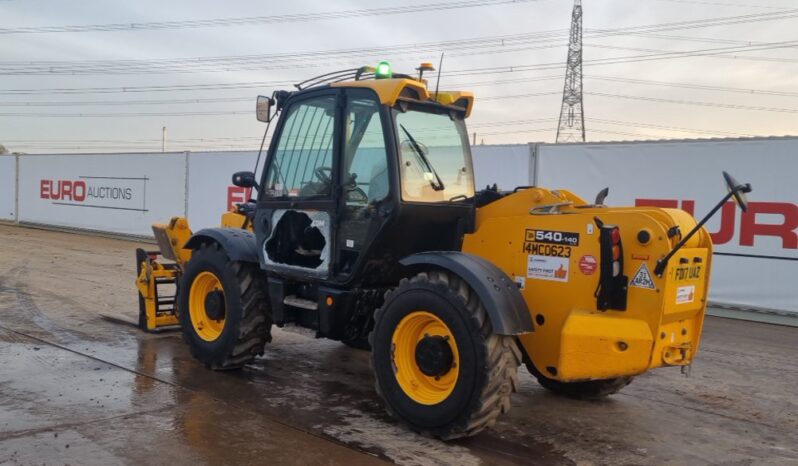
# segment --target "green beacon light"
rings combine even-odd
[[[387,79],[392,77],[392,72],[390,63],[387,61],[381,61],[376,65],[375,76],[376,79]]]

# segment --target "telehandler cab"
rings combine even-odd
[[[494,423],[510,406],[510,395],[517,387],[517,368],[522,362],[547,390],[589,399],[615,393],[640,373],[661,366],[689,366],[698,349],[707,298],[712,252],[711,238],[702,224],[733,195],[743,209],[749,188],[726,175],[729,193],[701,223],[679,209],[613,207],[603,205],[604,194],[592,205],[568,191],[521,186],[509,193],[491,189],[476,192],[465,121],[474,105],[471,92],[429,91],[422,74],[433,67],[422,64],[418,76],[393,74],[385,61],[377,67],[328,74],[296,85],[297,89],[257,98],[257,118],[269,123],[280,113],[260,179],[252,172],[235,173],[232,183],[256,191],[256,198],[223,215],[222,226],[192,233],[184,217],[153,228],[161,251],[137,251],[141,327],[148,330],[178,323],[194,357],[212,369],[238,368],[264,352],[272,326],[292,325],[315,329],[316,335],[371,349],[376,388],[391,413],[414,430],[445,439],[474,435]],[[176,296],[159,296],[159,287],[171,283]]]

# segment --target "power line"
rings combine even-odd
[[[660,1],[687,4],[693,4],[715,6],[732,7],[751,8],[755,8],[777,10],[786,10],[787,8],[782,7],[772,6],[757,4],[744,4],[724,2],[711,1],[689,0],[657,0]]]
[[[717,54],[791,47],[798,45],[798,41],[780,41],[761,46],[736,46],[684,51],[670,51],[651,54],[603,58],[583,61],[583,66],[611,65],[615,64],[680,58],[708,56]],[[442,74],[448,76],[514,73],[525,71],[535,71],[555,69],[563,65],[557,62],[531,64],[456,70]]]
[[[114,87],[72,88],[14,89],[0,90],[0,95],[34,95],[43,94],[47,95],[60,94],[64,95],[81,94],[115,94],[159,92],[215,90],[232,90],[256,88],[286,87],[296,80],[290,81],[270,81],[183,85]],[[767,95],[791,97],[798,97],[798,92],[748,88],[737,88],[694,83],[657,81],[590,74],[584,79],[608,81],[666,87],[703,90],[758,95]],[[562,80],[562,74],[526,77],[503,80],[471,81],[456,82],[447,84],[452,88],[460,88],[554,80]],[[0,105],[15,105],[19,102],[1,102]],[[127,104],[134,102],[141,105],[142,101],[118,101]],[[167,100],[162,101],[153,101],[153,103],[175,103]],[[191,101],[204,99],[186,99]],[[75,105],[84,105],[80,101]]]
[[[722,135],[737,137],[744,136],[755,136],[747,133],[732,132],[717,130],[696,129],[657,124],[635,122],[598,118],[587,118],[588,121],[620,126],[649,128],[654,129],[661,129],[671,131],[697,134]]]
[[[794,63],[798,61],[794,59],[779,57],[746,56],[730,55],[727,53],[741,52],[745,52],[783,48],[793,48],[798,46],[798,42],[794,41],[786,41],[780,44],[774,43],[754,43],[747,45],[740,46],[740,49],[727,52],[718,53],[698,54],[695,56],[705,56],[713,58],[740,60],[764,61]],[[640,48],[629,47],[599,44],[589,44],[593,47],[608,49],[645,52],[657,54],[669,54],[678,52],[660,49]],[[709,51],[722,49],[703,49]]]
[[[798,92],[781,91],[749,88],[740,88],[680,82],[668,82],[649,80],[627,78],[591,75],[587,79],[636,84],[677,88],[681,88],[745,94],[758,95],[767,95],[789,97],[798,97]]]
[[[186,111],[162,112],[77,113],[9,112],[0,112],[0,117],[82,117],[86,118],[93,117],[140,117],[163,116],[214,116],[252,114],[251,110],[221,110],[217,111],[191,112]],[[798,109],[757,106],[700,101],[667,99],[641,96],[626,95],[596,92],[586,92],[587,95],[612,98],[636,100],[653,102],[723,108],[743,110],[763,111],[787,113],[798,113]],[[482,97],[479,101],[489,101],[558,95],[561,91],[547,91],[542,92]]]
[[[736,104],[730,104],[714,102],[694,101],[669,99],[649,97],[593,92],[589,92],[588,95],[595,96],[622,99],[636,100],[663,103],[711,107],[743,110],[762,111],[786,113],[798,113],[798,109],[740,105]]]
[[[552,42],[562,37],[564,33],[560,30],[553,30],[534,33],[459,40],[445,42],[418,44],[409,44],[381,47],[259,55],[160,59],[154,60],[104,60],[74,61],[0,62],[4,70],[12,70],[4,74],[53,74],[122,73],[126,68],[128,72],[181,71],[224,71],[246,69],[264,69],[263,63],[272,63],[294,60],[313,60],[313,64],[318,64],[317,57],[322,56],[328,59],[335,56],[351,57],[355,54],[379,54],[407,52],[436,52],[442,48],[449,49],[459,48],[469,50],[479,47],[505,47],[509,45]],[[768,21],[798,17],[798,9],[768,13],[726,17],[610,29],[599,29],[586,32],[585,36],[598,37],[609,37],[628,34],[650,34],[654,32],[752,22]],[[235,63],[239,66],[249,65],[249,68],[230,69]],[[262,63],[260,67],[250,68],[257,61]],[[219,70],[223,63],[227,68]]]
[[[201,20],[184,20],[149,22],[116,23],[85,25],[33,26],[0,29],[0,34],[8,35],[13,34],[30,34],[76,32],[143,31],[149,30],[186,29],[213,27],[238,26],[280,23],[278,24],[326,20],[405,14],[508,4],[533,2],[541,0],[464,0],[455,2],[410,5],[382,8],[344,10],[323,12],[290,14],[249,17],[207,19]]]
[[[173,116],[213,116],[253,114],[253,111],[223,111],[189,112],[147,112],[125,113],[34,113],[6,112],[0,113],[0,117],[54,117],[85,118],[98,117],[105,118],[128,117],[150,117]]]
[[[86,106],[106,106],[129,105],[157,105],[190,104],[222,103],[237,102],[255,102],[254,98],[250,96],[248,97],[208,98],[186,99],[139,100],[75,101],[30,101],[24,102],[4,101],[0,101],[0,107],[7,106],[36,107]]]

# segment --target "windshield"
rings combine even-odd
[[[402,200],[416,202],[439,202],[474,197],[474,178],[471,169],[471,157],[466,130],[462,119],[450,117],[449,113],[431,113],[418,108],[404,112],[394,109],[400,152],[400,171]]]

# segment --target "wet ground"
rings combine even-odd
[[[446,443],[417,436],[396,425],[384,412],[374,391],[367,353],[277,328],[264,356],[240,372],[210,372],[192,360],[178,333],[146,334],[102,316],[134,320],[137,310],[132,242],[0,225],[0,464],[383,464],[391,462],[408,465],[447,464],[467,465],[488,464],[798,464],[798,329],[708,317],[701,351],[689,379],[675,369],[659,369],[638,378],[621,393],[601,402],[580,402],[549,395],[523,369],[512,412],[491,429],[474,438]]]

